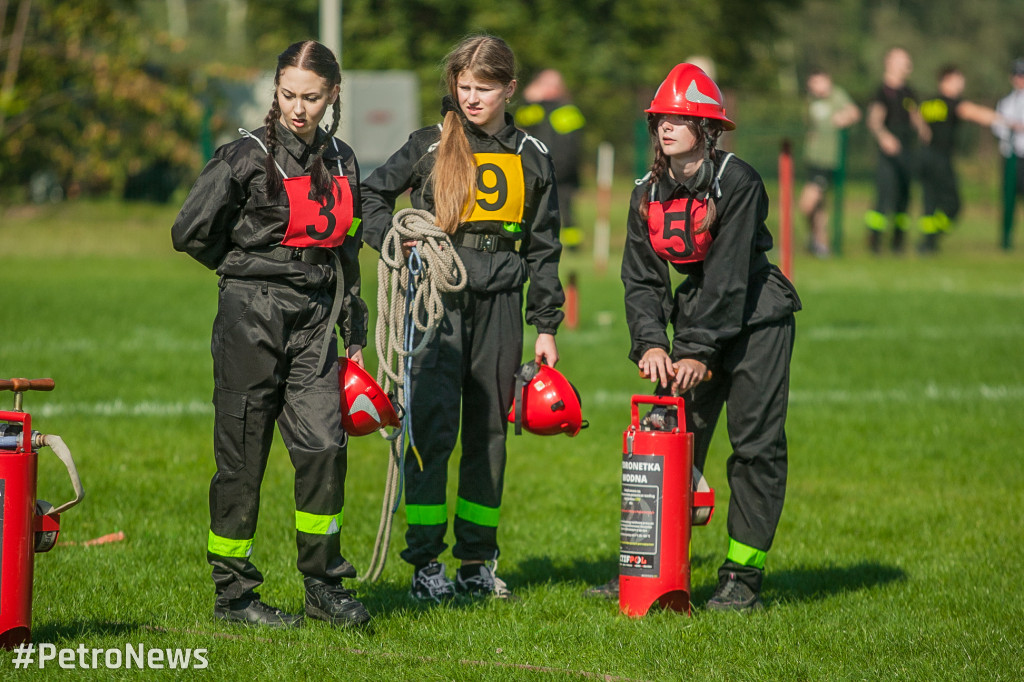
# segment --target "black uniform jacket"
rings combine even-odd
[[[509,233],[500,221],[478,221],[461,224],[458,229],[469,233],[492,234],[508,239],[521,240],[517,250],[490,252],[459,246],[458,253],[467,268],[469,290],[480,292],[496,292],[520,289],[529,278],[530,284],[526,300],[526,322],[536,327],[538,333],[554,334],[563,317],[564,294],[557,274],[562,245],[559,240],[560,221],[552,161],[542,145],[513,126],[511,115],[506,115],[506,126],[493,137],[466,120],[462,122],[473,153],[496,153],[515,154],[520,147],[525,187],[525,205],[519,233]],[[365,241],[378,251],[391,225],[396,198],[410,188],[413,208],[433,211],[434,204],[431,186],[427,181],[435,159],[435,149],[441,134],[440,126],[430,126],[413,132],[404,145],[363,181],[362,192]],[[442,113],[453,107],[450,97],[445,97]]]
[[[670,263],[659,256],[651,245],[647,222],[639,213],[641,200],[651,189],[646,181],[636,187],[631,198],[621,275],[625,290],[626,315],[632,342],[629,358],[637,362],[648,349],[655,347],[670,351],[666,325],[671,321],[675,330],[671,354],[673,361],[685,358],[696,359],[712,367],[722,347],[748,327],[784,318],[802,307],[792,283],[765,256],[774,243],[765,223],[768,211],[768,198],[759,174],[748,164],[733,156],[728,162],[720,179],[721,197],[716,200],[717,218],[710,228],[712,242],[704,261],[673,266],[686,277],[671,299]],[[677,182],[666,172],[657,185],[657,200],[664,202],[672,199],[698,196],[691,188]],[[718,150],[714,157],[716,174],[726,154]]]
[[[265,191],[265,151],[255,140],[243,137],[219,148],[193,186],[172,228],[173,247],[187,253],[220,275],[282,282],[301,288],[315,289],[335,285],[333,259],[326,264],[310,264],[300,259],[280,260],[258,253],[280,245],[289,221],[289,201],[284,189],[273,199]],[[277,121],[278,144],[275,158],[288,177],[309,175],[314,150],[326,139],[328,143],[322,157],[331,175],[344,174],[352,188],[354,217],[360,219],[359,170],[353,149],[339,140],[327,138],[327,133],[319,127],[313,146],[308,145]],[[337,324],[341,327],[345,346],[366,344],[367,307],[360,297],[360,274],[358,256],[361,240],[360,228],[333,251],[339,258],[344,288],[344,296]],[[266,129],[262,127],[251,133],[266,143]]]

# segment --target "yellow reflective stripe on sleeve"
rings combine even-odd
[[[254,539],[232,539],[219,536],[210,531],[208,538],[208,552],[220,556],[238,558],[246,558],[251,556]]]
[[[407,522],[412,525],[439,525],[447,523],[448,512],[446,504],[430,505],[414,505],[406,504],[406,510]]]
[[[493,508],[471,502],[460,497],[457,501],[456,512],[456,516],[472,523],[482,526],[497,528],[499,522],[500,508]]]
[[[325,535],[330,535],[339,533],[343,523],[343,518],[344,510],[334,515],[320,515],[296,510],[295,514],[296,518],[296,530],[310,534]]]
[[[354,236],[358,229],[361,223],[361,218],[353,218],[352,224],[347,233],[347,236]]]
[[[517,126],[528,127],[535,125],[543,121],[545,114],[543,106],[539,104],[529,104],[517,109],[514,115],[514,119]]]
[[[551,112],[550,117],[551,126],[557,134],[568,134],[580,129],[585,125],[585,119],[579,109],[573,105],[565,105]]]
[[[729,549],[727,555],[728,560],[744,566],[751,566],[763,570],[766,559],[766,552],[744,544],[730,538]]]

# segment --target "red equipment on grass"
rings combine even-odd
[[[78,504],[85,495],[70,452],[58,436],[45,435],[31,429],[31,416],[22,410],[22,393],[29,390],[53,390],[53,379],[16,379],[0,380],[0,391],[11,390],[15,393],[14,411],[0,411],[0,647],[11,649],[31,640],[31,613],[33,582],[34,554],[49,551],[55,545],[60,529],[60,513]],[[48,445],[66,466],[76,498],[55,508],[48,502],[36,499],[38,448]]]
[[[664,607],[690,614],[690,550],[691,526],[708,524],[714,509],[714,490],[709,488],[693,466],[693,434],[686,432],[683,397],[633,396],[631,402],[631,424],[624,434],[620,535],[620,575],[619,603],[621,612],[632,617],[644,616],[655,602]],[[640,404],[660,405],[675,409],[676,426],[654,430],[641,423],[638,408]]]
[[[367,435],[388,426],[399,427],[401,422],[390,396],[386,394],[373,377],[357,364],[346,358],[339,358],[339,380],[341,391],[342,428],[351,436],[360,436]]]

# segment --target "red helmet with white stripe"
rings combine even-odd
[[[400,421],[390,398],[370,375],[356,363],[346,358],[339,358],[339,380],[341,391],[341,400],[342,426],[349,435],[354,436],[368,435],[387,426],[400,427]]]
[[[554,435],[565,433],[572,437],[577,435],[581,429],[589,425],[583,418],[579,393],[563,374],[550,367],[531,362],[523,365],[517,373],[517,392],[507,420],[516,424],[516,434],[520,433],[521,428],[538,435]]]
[[[736,126],[726,115],[722,92],[713,80],[698,66],[688,63],[681,63],[674,67],[660,86],[646,112],[650,114],[673,114],[721,120],[725,130],[734,130]]]

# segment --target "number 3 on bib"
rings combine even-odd
[[[477,193],[468,222],[485,221],[495,221],[509,223],[521,223],[524,210],[525,186],[521,158],[518,154],[489,153],[474,153],[477,165]]]

